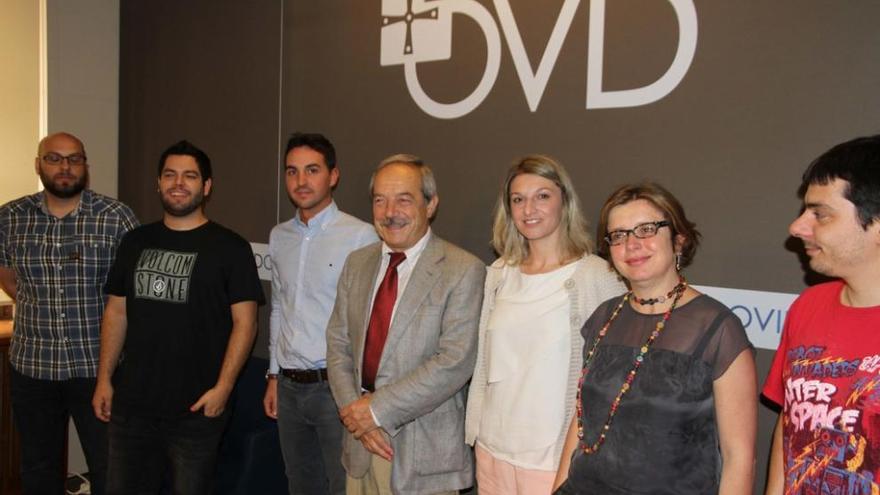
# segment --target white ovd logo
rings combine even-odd
[[[406,84],[412,98],[423,111],[436,118],[450,119],[464,116],[481,104],[493,87],[498,74],[501,58],[501,38],[494,19],[489,11],[475,0],[383,0],[380,57],[380,66],[404,65]],[[645,105],[665,97],[680,83],[693,61],[697,42],[697,17],[693,0],[667,0],[674,9],[678,23],[679,33],[677,50],[669,68],[661,77],[649,85],[638,88],[614,91],[602,91],[602,78],[604,47],[605,0],[590,0],[587,72],[586,108],[615,108]],[[485,37],[487,51],[484,72],[475,89],[466,97],[456,103],[441,103],[434,100],[423,90],[418,78],[416,63],[447,60],[451,58],[453,13],[465,15],[477,23]],[[531,112],[536,111],[573,19],[580,0],[565,0],[536,71],[532,68],[508,0],[494,0],[493,4]]]

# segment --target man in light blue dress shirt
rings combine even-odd
[[[346,475],[341,463],[343,429],[327,379],[325,330],[334,305],[338,278],[349,252],[379,240],[373,226],[338,210],[331,196],[339,177],[334,147],[323,135],[296,133],[287,142],[284,171],[287,193],[297,208],[295,217],[272,228],[268,250],[273,261],[270,327],[270,365],[264,403],[266,414],[277,419],[281,445],[291,495],[345,494]]]

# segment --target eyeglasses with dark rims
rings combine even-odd
[[[670,226],[670,222],[666,220],[661,221],[647,222],[636,225],[633,229],[621,229],[608,232],[604,238],[609,245],[614,246],[622,244],[626,242],[630,234],[634,235],[636,238],[643,239],[654,237],[658,232],[660,228]]]
[[[85,164],[87,158],[85,154],[81,153],[74,153],[66,156],[53,152],[48,152],[40,158],[45,163],[51,165],[61,165],[66,160],[70,166],[77,166]]]

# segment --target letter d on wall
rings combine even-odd
[[[604,43],[605,9],[605,0],[590,0],[590,11],[588,48],[586,108],[615,108],[645,105],[661,99],[668,94],[680,83],[693,60],[697,42],[697,18],[693,0],[668,0],[675,12],[679,28],[679,37],[677,50],[672,63],[666,73],[650,85],[633,89],[607,92],[602,90]]]

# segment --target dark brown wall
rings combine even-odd
[[[179,2],[175,0],[121,2],[120,43],[120,169],[119,197],[132,207],[143,223],[161,219],[162,211],[156,192],[158,158],[164,149],[181,139],[188,139],[211,156],[214,173],[213,192],[207,211],[209,217],[229,227],[253,242],[267,242],[269,229],[277,223],[279,135],[278,131],[280,78],[281,2],[220,0]],[[261,331],[255,349],[260,356],[267,356],[268,310],[264,305],[260,312]],[[264,291],[269,295],[269,284],[264,282]]]
[[[658,180],[678,195],[703,232],[705,241],[690,274],[700,284],[798,293],[803,286],[803,271],[794,254],[785,248],[787,226],[800,208],[795,193],[800,175],[811,159],[838,141],[877,131],[880,73],[875,48],[880,37],[874,26],[880,4],[864,1],[843,5],[820,2],[698,2],[699,36],[695,58],[684,80],[671,94],[655,103],[633,108],[585,109],[589,1],[579,6],[537,112],[530,113],[506,43],[502,42],[502,67],[492,92],[475,111],[458,119],[440,120],[423,113],[408,95],[401,66],[379,67],[380,2],[287,2],[285,15],[282,129],[320,129],[334,138],[342,155],[343,179],[360,187],[341,189],[337,199],[351,210],[364,204],[365,181],[372,166],[391,153],[406,151],[423,156],[437,168],[441,199],[437,230],[488,259],[489,216],[503,171],[515,157],[536,151],[554,155],[569,167],[590,220],[594,220],[603,201],[617,184],[647,178]],[[606,2],[605,88],[622,89],[643,86],[660,76],[671,61],[677,39],[676,19],[667,1]],[[482,71],[486,44],[474,21],[455,15],[452,60],[418,64],[418,74],[426,91],[439,100],[453,101],[470,92]],[[562,1],[510,1],[533,67],[537,66]]]
[[[500,72],[488,97],[473,112],[453,120],[440,120],[422,112],[407,92],[402,66],[379,66],[382,1],[186,1],[122,2],[120,195],[144,220],[160,217],[154,190],[155,162],[163,148],[184,136],[207,150],[215,161],[216,191],[208,213],[254,242],[267,242],[270,227],[293,213],[279,180],[279,142],[294,130],[323,131],[337,144],[342,179],[335,198],[343,209],[368,220],[367,180],[374,166],[382,157],[399,152],[418,153],[436,168],[442,207],[434,228],[439,234],[489,260],[490,214],[504,170],[515,157],[535,151],[554,155],[568,166],[591,223],[604,199],[617,184],[647,178],[658,180],[677,194],[705,236],[689,278],[703,285],[795,293],[803,289],[806,276],[785,230],[800,208],[795,193],[801,172],[812,159],[836,142],[878,131],[880,66],[877,62],[879,3],[864,0],[840,3],[795,0],[696,3],[699,30],[696,53],[687,74],[673,92],[653,104],[629,108],[585,109],[589,1],[579,4],[537,111],[530,112],[503,33]],[[648,84],[666,71],[675,51],[679,30],[670,3],[659,0],[606,2],[604,89],[626,89]],[[433,99],[450,102],[469,93],[482,73],[487,46],[477,24],[463,15],[455,15],[451,60],[417,64],[419,80]],[[509,0],[533,68],[537,66],[563,1]],[[762,486],[774,413],[761,407],[757,486]],[[758,351],[759,379],[763,382],[773,352]],[[265,356],[265,311],[257,352]],[[482,0],[481,4],[498,20],[493,2]]]
[[[280,2],[202,1],[181,2],[165,0],[145,2],[122,2],[120,80],[120,193],[144,221],[160,218],[162,210],[156,195],[157,162],[162,150],[180,139],[187,139],[206,151],[212,159],[215,172],[214,197],[209,206],[209,215],[252,240],[263,239],[275,221],[278,150],[280,23]]]

